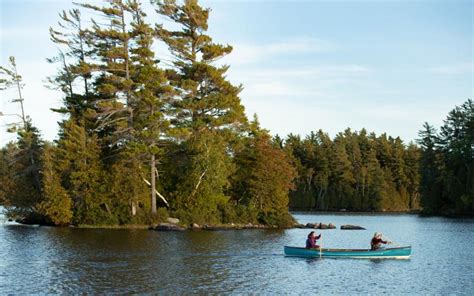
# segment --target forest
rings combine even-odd
[[[284,140],[276,139],[280,146],[291,159],[296,169],[295,189],[290,192],[290,207],[294,209],[370,211],[421,211],[427,215],[445,215],[474,214],[474,103],[469,99],[449,112],[439,132],[432,125],[425,123],[419,134],[418,142],[405,145],[399,137],[393,138],[384,134],[377,136],[373,133],[368,134],[364,129],[359,132],[354,132],[348,129],[338,134],[332,139],[321,130],[303,138],[291,134]]]
[[[420,210],[428,214],[472,214],[474,210],[474,106],[470,99],[450,112],[439,132],[429,124],[424,124],[418,143],[404,144],[400,138],[348,129],[332,138],[320,130],[304,137],[291,134],[282,138],[262,128],[256,115],[249,121],[239,96],[243,86],[232,84],[225,75],[230,65],[220,65],[219,59],[232,53],[232,46],[215,43],[207,33],[210,9],[201,7],[196,0],[177,1],[152,1],[156,14],[168,23],[151,23],[138,0],[104,1],[103,6],[77,3],[77,8],[60,13],[59,26],[50,29],[51,40],[58,46],[58,55],[47,60],[56,65],[57,72],[47,82],[63,93],[63,107],[51,110],[63,114],[58,136],[54,142],[45,141],[23,107],[21,74],[17,70],[14,57],[1,69],[0,89],[15,88],[19,96],[12,102],[21,108],[21,123],[9,126],[9,132],[17,133],[17,139],[0,149],[0,204],[5,206],[10,217],[53,225],[107,225],[152,224],[173,216],[188,224],[256,223],[286,227],[295,223],[288,209],[370,211],[401,211]],[[165,45],[172,60],[158,60],[155,45],[158,41]],[[94,15],[92,21],[85,21],[83,14]]]

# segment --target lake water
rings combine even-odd
[[[10,225],[0,218],[0,295],[11,294],[64,293],[68,294],[89,293],[144,293],[185,294],[226,293],[299,294],[306,293],[333,294],[377,293],[401,294],[472,294],[474,289],[474,261],[472,254],[474,234],[474,219],[421,218],[413,215],[295,214],[299,222],[331,222],[339,226],[343,224],[356,224],[366,227],[367,231],[322,230],[323,247],[367,248],[374,231],[380,231],[399,244],[411,244],[414,249],[410,260],[328,259],[306,259],[284,257],[283,245],[303,246],[309,229],[271,230],[159,232],[144,230],[112,230],[34,227]]]

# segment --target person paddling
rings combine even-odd
[[[371,250],[376,250],[381,248],[382,246],[382,244],[388,244],[392,243],[390,241],[386,241],[382,240],[382,234],[377,232],[376,232],[373,237],[371,241]]]
[[[317,240],[321,238],[321,234],[318,236],[317,237],[314,231],[311,231],[308,235],[306,242],[306,248],[321,248],[316,243]]]

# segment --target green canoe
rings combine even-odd
[[[388,248],[382,248],[377,250],[363,249],[332,249],[328,248],[316,249],[310,249],[299,247],[284,246],[284,251],[286,256],[302,257],[313,258],[323,257],[336,258],[363,258],[372,259],[376,258],[385,259],[409,259],[411,252],[411,246],[398,247]]]

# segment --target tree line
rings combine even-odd
[[[332,139],[324,131],[312,132],[303,139],[299,136],[290,134],[281,144],[282,149],[289,155],[296,168],[298,175],[295,181],[295,190],[290,193],[290,206],[295,209],[328,210],[375,211],[406,211],[418,209],[420,204],[419,184],[420,180],[419,167],[420,149],[414,144],[405,145],[399,137],[393,138],[384,134],[377,136],[373,133],[368,134],[365,128],[358,132],[347,129],[343,132],[339,133]]]
[[[11,126],[10,131],[18,133],[17,140],[2,147],[0,157],[0,204],[6,205],[10,216],[57,225],[78,224],[149,224],[163,220],[170,215],[181,219],[183,223],[258,223],[285,226],[295,223],[287,209],[386,211],[404,211],[423,208],[427,213],[461,212],[472,211],[473,191],[472,173],[473,125],[472,100],[457,108],[453,119],[448,119],[439,136],[430,125],[430,134],[420,133],[420,147],[412,143],[406,145],[399,138],[348,129],[331,139],[324,131],[313,132],[304,138],[291,134],[283,139],[260,127],[257,117],[247,120],[239,96],[242,86],[231,84],[225,76],[229,66],[216,62],[232,51],[232,46],[215,43],[207,33],[210,10],[200,6],[196,0],[176,1],[152,1],[156,15],[166,20],[166,24],[151,23],[138,0],[104,1],[103,6],[79,3],[75,9],[61,12],[58,27],[50,29],[51,40],[59,47],[58,55],[47,60],[57,65],[57,73],[48,79],[50,85],[63,93],[63,107],[52,110],[64,114],[57,139],[53,142],[44,141],[28,116],[23,111],[22,84],[13,57],[8,66],[2,68],[1,88],[15,87],[18,91],[16,102],[22,107],[21,123]],[[167,52],[158,51],[155,46],[158,41],[167,46]],[[86,20],[84,14],[93,15]]]
[[[474,104],[470,98],[466,102],[450,111],[439,132],[432,125],[425,123],[419,134],[418,145],[411,143],[405,145],[399,137],[395,138],[383,134],[378,136],[363,129],[359,132],[354,132],[348,129],[331,139],[324,131],[312,132],[303,139],[299,136],[290,134],[284,141],[279,138],[275,139],[291,159],[297,171],[297,177],[294,182],[296,188],[290,192],[290,207],[294,209],[314,210],[401,211],[422,210],[423,214],[445,215],[474,214]]]

